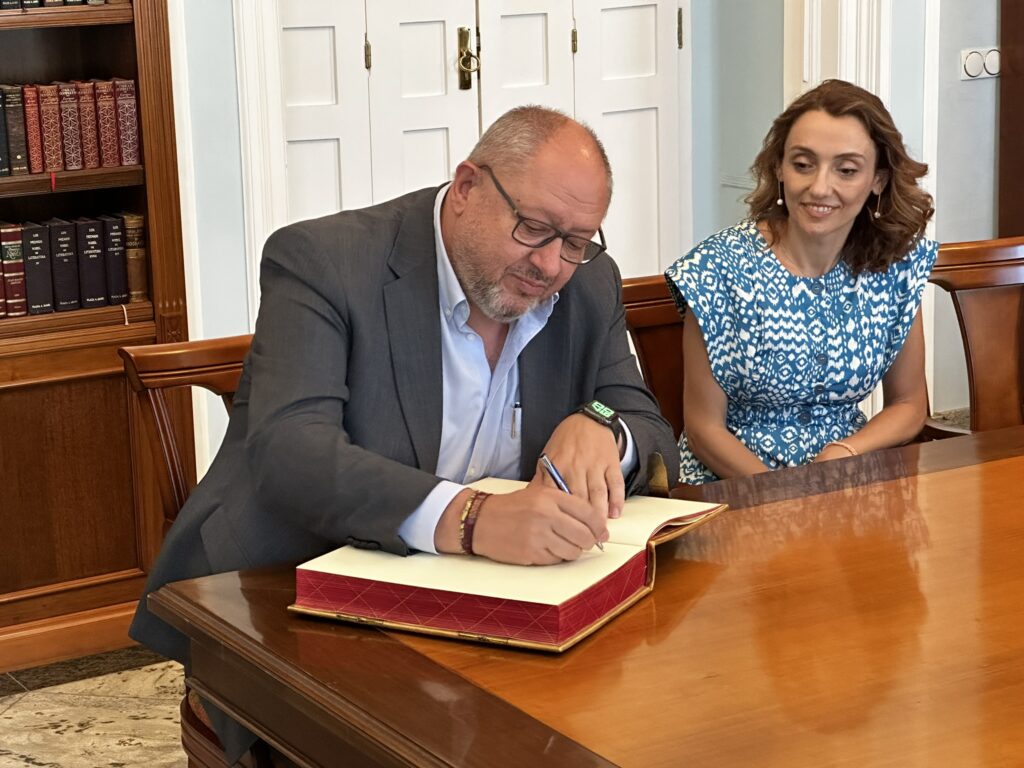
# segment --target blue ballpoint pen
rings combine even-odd
[[[571,495],[571,492],[560,473],[547,455],[542,453],[540,457],[540,462],[548,474],[559,489],[564,492]],[[602,551],[604,551],[603,544],[597,540],[596,545]]]

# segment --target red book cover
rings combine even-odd
[[[137,165],[141,163],[140,154],[138,117],[135,80],[120,78],[112,78],[117,114],[117,121],[121,162],[122,165]]]
[[[74,81],[77,91],[81,137],[83,166],[88,169],[100,168],[100,153],[95,99],[95,86],[94,82]]]
[[[24,262],[22,244],[22,229],[20,225],[0,223],[0,259],[2,263],[4,290],[6,297],[6,313],[8,317],[22,316],[27,314],[27,306]]]
[[[292,611],[359,623],[456,638],[560,652],[594,632],[653,590],[655,546],[683,535],[713,518],[725,506],[651,497],[631,497],[621,518],[607,520],[608,536],[603,549],[583,552],[577,560],[548,566],[511,565],[476,556],[419,554],[404,557],[385,552],[344,546],[296,567],[296,596]],[[524,487],[525,483],[487,478],[472,487],[500,494]]]
[[[61,125],[61,134],[66,170],[79,170],[83,168],[82,149],[77,89],[73,82],[57,82]]]
[[[95,91],[96,110],[101,162],[102,167],[115,167],[121,165],[120,156],[117,113],[113,83],[108,80],[93,80]]]
[[[64,169],[64,160],[60,129],[61,121],[58,86],[52,85],[38,85],[41,130],[43,150],[44,171],[49,172],[60,171]]]
[[[28,85],[22,86],[26,133],[26,142],[28,151],[29,167],[30,173],[35,174],[44,172],[43,147],[41,129],[39,95],[37,85]]]

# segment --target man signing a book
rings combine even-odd
[[[253,341],[239,385],[226,437],[212,465],[173,524],[147,585],[147,592],[173,580],[258,566],[302,561],[344,544],[393,552],[464,552],[510,563],[549,564],[576,558],[607,538],[606,519],[620,515],[626,495],[644,490],[655,468],[674,484],[678,466],[675,438],[643,383],[628,347],[619,274],[600,228],[609,206],[613,180],[605,151],[593,132],[557,111],[532,106],[510,110],[490,127],[448,184],[411,193],[386,203],[287,226],[268,238],[261,266],[261,304]],[[132,637],[166,655],[186,662],[186,639],[147,611],[144,599],[132,624]],[[532,480],[524,490],[504,495],[484,496],[464,486],[484,476]],[[571,493],[561,490],[537,462],[544,453],[557,468]],[[232,761],[248,744],[222,733]]]

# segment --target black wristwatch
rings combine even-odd
[[[626,443],[625,434],[620,418],[616,411],[597,400],[592,400],[579,408],[577,412],[587,416],[610,429],[615,437],[621,457],[624,451]]]

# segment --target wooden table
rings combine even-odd
[[[151,598],[155,610],[193,639],[192,684],[301,763],[310,765],[595,766],[1020,766],[1024,754],[1024,428],[1013,428],[681,491],[695,497],[730,502],[732,510],[659,551],[655,593],[581,644],[563,655],[548,655],[376,630],[289,615],[284,609],[294,596],[290,569],[232,573],[170,585]]]

